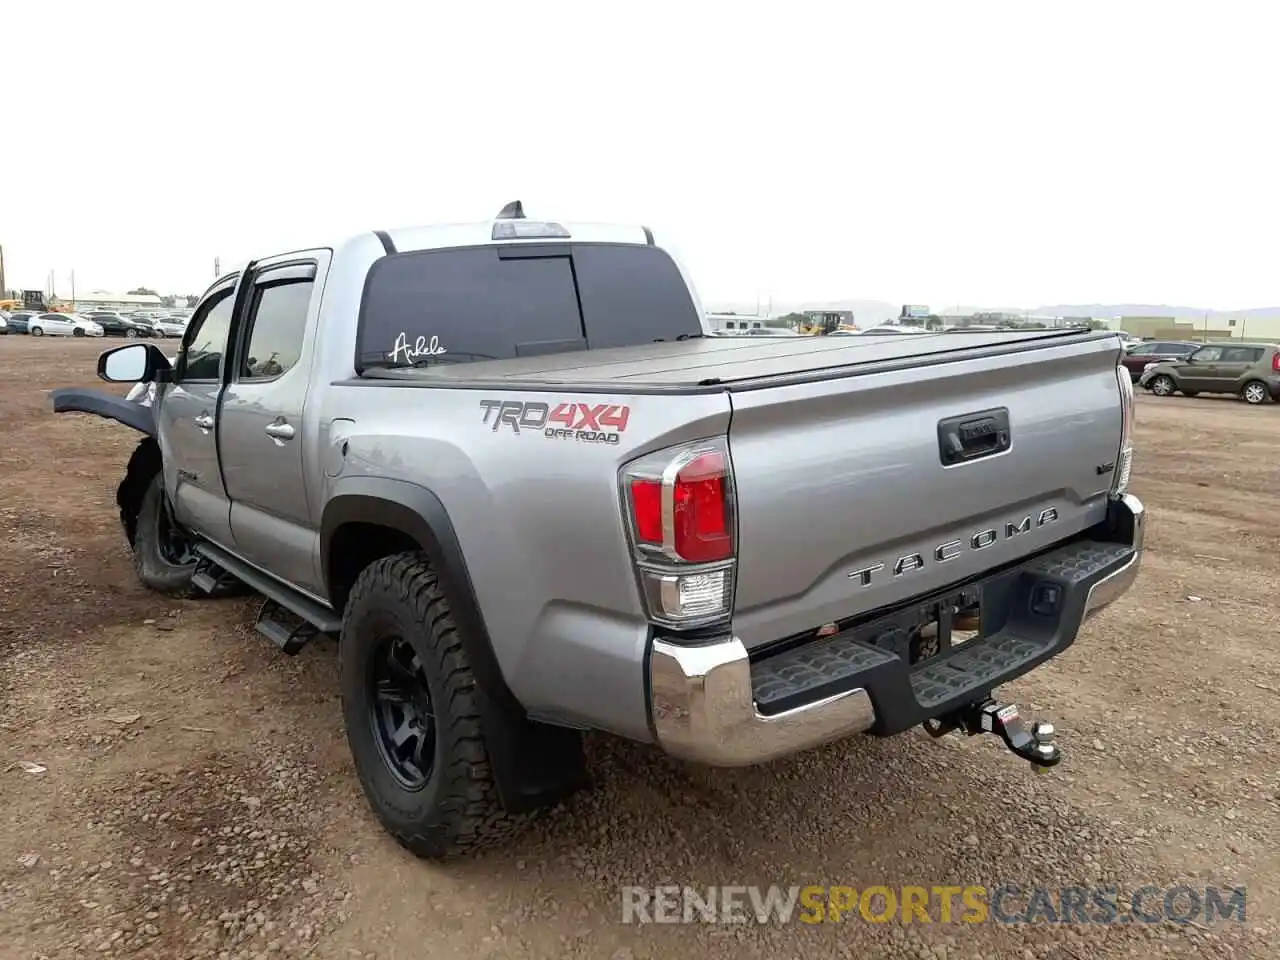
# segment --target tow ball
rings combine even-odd
[[[983,700],[974,702],[948,715],[925,723],[925,728],[933,737],[940,737],[958,730],[970,735],[993,733],[998,735],[1010,751],[1028,761],[1041,773],[1058,764],[1063,756],[1054,742],[1055,730],[1052,723],[1038,721],[1029,724],[1023,720],[1015,704],[1001,704],[989,696]]]

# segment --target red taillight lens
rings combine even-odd
[[[697,563],[725,560],[733,557],[733,546],[727,497],[727,470],[724,456],[718,452],[701,453],[679,470],[674,483],[674,550],[685,561]]]
[[[660,480],[642,479],[631,480],[631,498],[636,539],[640,542],[657,545],[663,544],[662,503],[662,484]]]
[[[1273,372],[1280,372],[1280,351],[1278,351],[1273,355],[1272,364]]]
[[[660,449],[622,465],[619,486],[642,602],[651,623],[679,629],[728,623],[732,615],[736,568],[736,498],[727,438],[715,437]]]

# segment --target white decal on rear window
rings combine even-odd
[[[447,352],[445,348],[440,345],[438,336],[418,336],[414,342],[410,345],[406,332],[401,332],[397,337],[394,348],[388,355],[388,359],[394,362],[411,362],[421,357],[441,355]]]

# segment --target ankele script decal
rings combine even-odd
[[[387,355],[389,360],[396,362],[411,362],[419,358],[439,355],[447,353],[446,349],[440,345],[438,336],[418,336],[412,344],[408,341],[407,333],[402,331],[397,337],[393,350]]]

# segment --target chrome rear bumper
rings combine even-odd
[[[742,766],[762,763],[871,729],[876,723],[876,712],[866,688],[858,687],[778,714],[764,715],[757,708],[753,694],[751,665],[746,647],[734,637],[699,645],[681,645],[655,639],[650,656],[650,714],[656,741],[670,755],[715,766]],[[1145,508],[1137,498],[1127,494],[1113,504],[1113,521],[1134,552],[1126,563],[1089,586],[1080,623],[1115,600],[1130,588],[1138,575],[1145,533]]]

